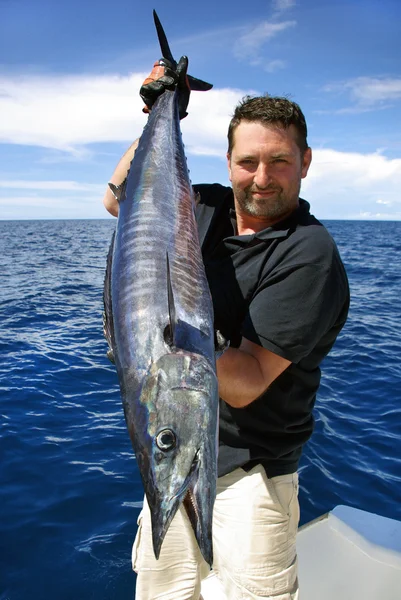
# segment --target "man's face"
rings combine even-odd
[[[227,156],[229,175],[232,185],[237,213],[246,219],[250,217],[254,220],[261,221],[267,226],[279,221],[287,216],[297,208],[298,204],[301,179],[306,177],[311,160],[311,149],[306,150],[303,156],[296,142],[296,129],[292,124],[288,129],[274,124],[265,125],[260,122],[241,121],[234,132],[232,154]]]

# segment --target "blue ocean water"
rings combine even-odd
[[[133,598],[134,577],[130,567],[130,553],[142,497],[139,475],[125,424],[114,367],[106,360],[106,343],[102,334],[102,290],[106,255],[114,224],[112,220],[90,221],[0,221],[0,509],[0,600],[68,600],[72,598],[104,600]],[[349,276],[352,298],[349,320],[323,368],[322,383],[315,410],[316,428],[302,458],[300,504],[303,523],[328,511],[338,504],[346,504],[401,520],[401,222],[362,222],[330,221],[325,223],[338,243]]]

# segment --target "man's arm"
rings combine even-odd
[[[144,112],[149,113],[157,99],[166,89],[173,90],[177,86],[180,92],[179,97],[179,111],[181,120],[187,115],[186,110],[189,99],[190,92],[188,80],[186,76],[186,69],[188,61],[187,57],[182,57],[179,62],[175,71],[172,64],[164,58],[161,59],[155,63],[151,72],[144,82],[140,89],[140,94],[145,104]],[[125,153],[119,162],[109,182],[115,185],[120,185],[126,177],[131,162],[139,142],[138,138]],[[119,205],[117,200],[108,186],[103,199],[104,205],[108,212],[114,216],[118,216]]]
[[[140,140],[137,138],[124,154],[117,165],[111,178],[110,182],[117,186],[123,182],[127,175],[128,170],[136,149]],[[103,199],[103,203],[108,212],[114,216],[118,216],[119,205],[117,200],[108,185]]]
[[[242,408],[248,405],[261,396],[276,378],[289,366],[291,362],[256,344],[242,337],[240,348],[228,348],[217,361],[217,371],[219,387],[219,395],[226,403],[235,408]]]

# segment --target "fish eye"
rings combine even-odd
[[[156,439],[156,444],[160,450],[168,451],[174,448],[176,444],[176,437],[174,432],[170,429],[164,429],[157,434]]]

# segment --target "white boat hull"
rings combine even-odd
[[[345,506],[338,506],[331,512],[301,527],[297,539],[297,548],[299,564],[300,597],[306,600],[401,600],[401,522],[349,507]],[[226,597],[216,576],[212,574],[202,582],[202,600],[231,600]]]

